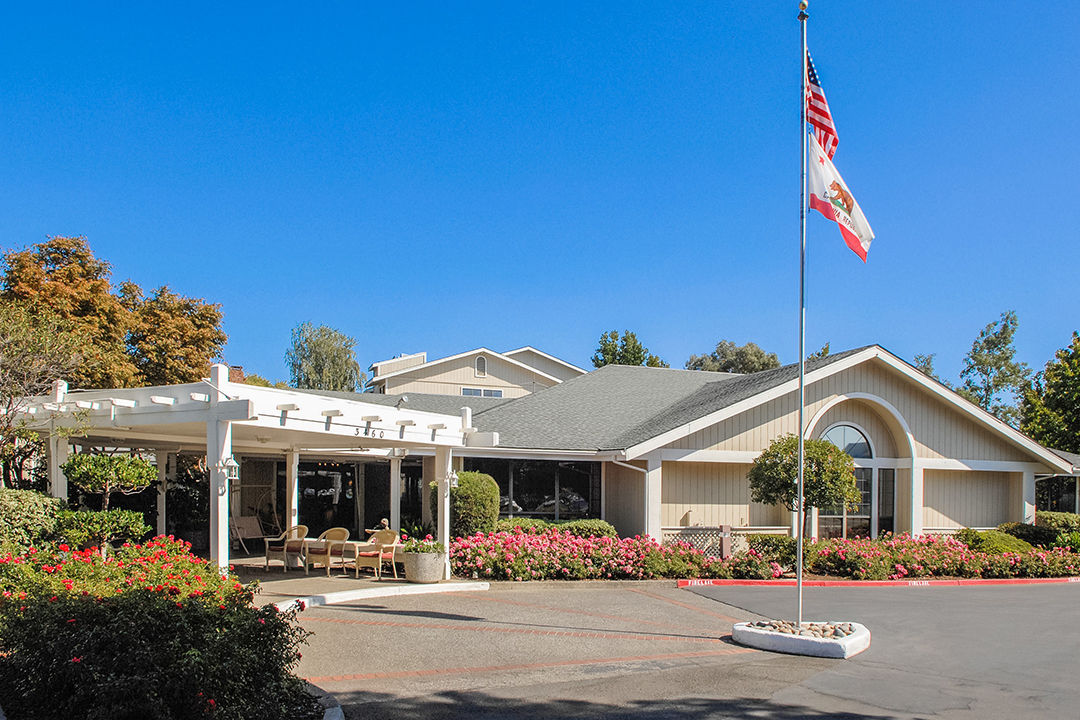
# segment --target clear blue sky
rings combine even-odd
[[[22,247],[56,234],[82,234],[122,278],[222,303],[231,363],[280,379],[291,328],[303,320],[331,325],[357,338],[361,363],[425,349],[432,358],[484,345],[501,351],[529,343],[585,367],[602,330],[629,328],[674,367],[723,338],[756,342],[790,362],[797,356],[799,30],[795,2],[549,3],[311,4],[24,4],[6,9],[0,28],[0,143],[5,182],[0,198],[0,248]],[[1079,326],[1075,275],[1080,263],[1080,119],[1080,3],[874,3],[819,0],[811,4],[810,45],[841,135],[835,160],[878,235],[865,266],[843,244],[835,227],[816,214],[810,219],[808,346],[841,349],[877,342],[904,357],[935,351],[939,371],[953,380],[977,331],[1008,308],[1019,313],[1018,356],[1039,369]]]

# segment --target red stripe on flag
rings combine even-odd
[[[864,263],[867,261],[867,254],[858,236],[851,232],[843,223],[839,222],[836,216],[835,208],[832,204],[816,195],[810,194],[810,204],[811,208],[816,210],[828,219],[836,223],[841,233],[846,245],[857,255],[861,258]]]

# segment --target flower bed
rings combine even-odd
[[[539,531],[516,528],[513,532],[479,533],[470,537],[458,538],[451,543],[450,556],[452,572],[457,576],[512,580],[648,579],[666,577],[763,578],[778,577],[781,573],[780,565],[764,560],[758,553],[749,553],[727,560],[710,557],[683,542],[662,546],[650,538],[638,536],[632,538],[582,537],[554,528]]]
[[[260,608],[252,604],[253,591],[230,575],[220,576],[216,567],[190,554],[188,543],[161,536],[143,545],[125,545],[105,560],[96,549],[73,551],[65,545],[0,557],[0,693],[5,711],[13,718],[98,717],[214,717],[307,718],[321,716],[317,703],[306,693],[304,683],[291,673],[300,659],[299,649],[307,634],[294,623],[294,612],[280,613],[273,604]]]
[[[808,543],[806,547],[806,566],[810,571],[824,575],[873,580],[937,577],[983,578],[1057,577],[1080,575],[1080,555],[1066,548],[1036,548],[1023,552],[986,553],[974,550],[956,537],[927,535],[916,537],[903,534],[875,540],[863,539],[834,539]]]

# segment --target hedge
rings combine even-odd
[[[1050,528],[1060,533],[1064,533],[1080,532],[1080,515],[1073,513],[1042,511],[1036,512],[1036,526]]]
[[[597,519],[583,519],[552,522],[537,518],[499,518],[494,529],[498,532],[512,532],[516,528],[521,528],[527,532],[541,532],[552,528],[556,528],[564,532],[568,532],[579,537],[619,537],[613,524]]]
[[[1052,547],[1056,541],[1059,531],[1050,527],[1017,522],[1006,522],[998,526],[997,530],[1019,539],[1033,546]]]
[[[58,513],[66,506],[63,500],[49,496],[39,492],[27,490],[0,489],[0,542],[7,542],[19,547],[28,547],[40,544],[53,536],[56,530]]]
[[[450,489],[450,533],[452,537],[468,536],[478,532],[494,532],[499,513],[499,491],[497,483],[490,475],[478,472],[458,472],[457,486]],[[438,517],[438,494],[437,483],[432,483],[430,498],[432,517]]]
[[[969,529],[962,529],[956,533],[956,538],[973,550],[989,554],[1014,553],[1024,553],[1032,550],[1032,544],[1014,534],[1001,530],[977,531]]]
[[[102,559],[94,550],[74,551],[62,544],[56,552],[38,551],[0,557],[0,696],[8,716],[28,720],[51,718],[159,718],[165,720],[200,717],[285,719],[320,717],[320,708],[293,672],[300,658],[298,648],[308,634],[296,626],[293,613],[279,613],[272,604],[258,609],[252,602],[252,591],[229,576],[221,577],[215,567],[189,553],[187,544],[168,538],[157,538],[143,545],[124,545],[112,559]]]

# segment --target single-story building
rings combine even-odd
[[[404,519],[439,523],[442,536],[446,518],[431,518],[428,499],[432,481],[445,490],[453,469],[487,471],[499,484],[503,515],[561,519],[598,517],[610,521],[622,535],[647,534],[660,540],[696,527],[732,526],[736,532],[794,532],[794,514],[783,508],[752,503],[746,474],[755,457],[777,436],[798,431],[797,364],[749,375],[610,365],[515,398],[408,393],[337,393],[261,388],[228,382],[226,366],[216,366],[211,380],[187,386],[75,392],[41,403],[38,418],[53,417],[58,409],[91,413],[86,438],[53,439],[52,468],[64,456],[60,444],[118,444],[163,452],[209,452],[215,488],[232,503],[215,502],[213,552],[228,555],[221,531],[228,515],[272,512],[285,525],[303,522],[316,531],[341,523],[359,533],[385,516],[398,528]],[[809,518],[813,536],[876,536],[886,532],[939,533],[1035,519],[1036,477],[1073,473],[1073,463],[1030,439],[875,344],[807,362],[804,436],[828,438],[853,455],[862,501],[855,512],[821,510]],[[229,456],[239,459],[239,478],[227,484],[218,470]],[[54,469],[54,492],[61,493],[62,477]]]

